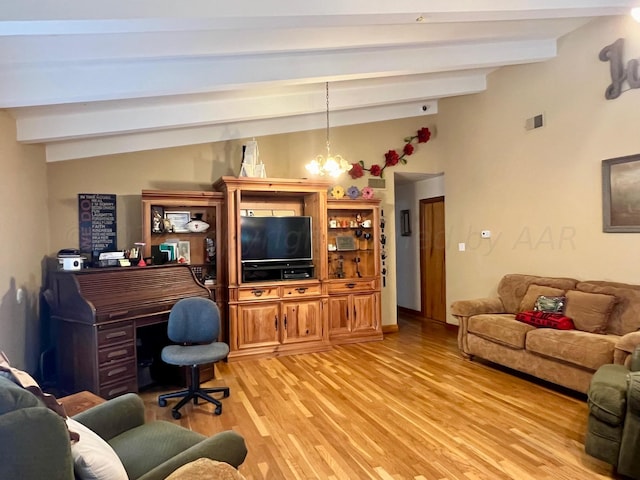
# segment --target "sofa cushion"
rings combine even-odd
[[[507,274],[500,280],[497,290],[498,295],[505,307],[506,312],[516,314],[519,310],[520,304],[530,284],[536,284],[566,290],[574,289],[578,281],[574,279],[568,278],[540,277],[540,276],[517,274]]]
[[[593,293],[589,293],[573,290],[566,293],[567,301],[565,314],[573,320],[576,329],[593,333],[606,333],[608,319],[616,301],[616,296]]]
[[[640,327],[640,285],[633,285],[621,283],[600,281],[590,281],[586,282],[580,282],[575,288],[583,292],[606,294],[615,296],[617,301],[609,317],[606,332],[618,335],[623,335],[639,329]]]
[[[542,329],[535,329],[527,334],[526,341],[526,348],[528,352],[559,360],[591,370],[595,371],[602,365],[613,362],[613,355],[615,344],[619,337],[612,335],[597,335],[577,330],[557,330],[546,328]]]
[[[570,318],[558,313],[545,312],[541,311],[528,311],[516,314],[516,320],[536,327],[547,328],[552,328],[562,330],[571,330],[575,328],[573,322]]]
[[[206,439],[204,435],[165,421],[154,421],[129,430],[109,440],[109,443],[113,448],[122,462],[130,479],[136,479],[172,458]],[[154,445],[151,450],[148,445]]]
[[[525,339],[528,332],[535,329],[535,327],[516,321],[514,314],[483,314],[470,317],[468,323],[468,332],[489,340],[498,343],[514,348],[523,349],[525,345]]]
[[[537,300],[541,296],[562,296],[566,291],[561,289],[542,285],[532,284],[529,285],[525,294],[520,304],[519,311],[533,311]]]

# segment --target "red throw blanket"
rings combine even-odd
[[[538,311],[524,311],[516,314],[516,320],[538,327],[543,327],[564,330],[568,330],[575,329],[572,319],[561,314]]]

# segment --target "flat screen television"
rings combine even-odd
[[[312,243],[311,216],[289,216],[287,217],[241,217],[240,231],[241,235],[241,259],[243,263],[250,262],[295,262],[312,260]]]

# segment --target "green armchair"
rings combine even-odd
[[[73,417],[108,442],[120,459],[130,480],[162,480],[182,465],[203,457],[228,463],[237,468],[244,460],[247,452],[243,437],[232,431],[224,431],[210,437],[194,432],[172,423],[163,421],[145,422],[143,402],[136,394],[126,394],[94,407]],[[74,468],[67,426],[63,418],[45,406],[36,396],[4,377],[0,376],[0,478],[6,479],[35,480],[47,479],[74,480]]]
[[[588,393],[588,403],[589,413],[587,431],[585,439],[585,451],[590,455],[613,465],[618,473],[634,479],[640,480],[640,456],[638,452],[640,448],[640,346],[633,353],[629,368],[615,364],[602,365],[592,377]]]

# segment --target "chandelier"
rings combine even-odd
[[[337,177],[351,169],[352,165],[350,164],[339,155],[332,155],[330,151],[329,120],[329,85],[326,81],[326,150],[326,157],[322,155],[318,155],[316,158],[309,162],[306,166],[307,171],[314,175],[328,175],[332,177]]]

